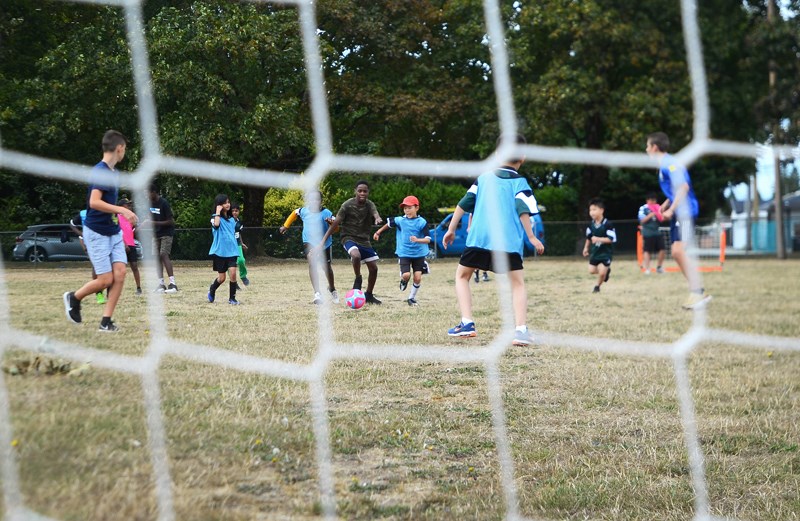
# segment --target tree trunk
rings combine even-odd
[[[243,224],[246,228],[255,229],[263,227],[264,209],[264,200],[267,190],[266,188],[258,187],[247,187],[244,192]],[[262,233],[247,234],[245,243],[248,245],[248,253],[251,255],[264,255],[264,238]]]

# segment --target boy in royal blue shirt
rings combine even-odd
[[[690,292],[686,301],[683,305],[683,309],[692,309],[705,306],[712,297],[704,293],[702,283],[686,253],[680,228],[687,225],[691,226],[699,213],[699,205],[693,190],[689,174],[685,167],[669,154],[670,142],[668,136],[662,132],[654,132],[647,137],[646,150],[648,155],[659,161],[659,184],[666,198],[661,207],[663,218],[670,221],[671,256],[677,263],[688,282]],[[677,213],[680,208],[682,213]]]
[[[430,240],[428,223],[425,219],[418,215],[419,201],[417,197],[409,194],[399,205],[405,215],[390,218],[373,236],[374,241],[378,241],[382,232],[389,228],[396,228],[396,251],[399,261],[401,275],[400,286],[401,291],[405,291],[413,271],[413,279],[412,288],[407,301],[409,306],[417,306],[416,296],[421,284],[422,275],[425,271],[425,259],[429,251]]]

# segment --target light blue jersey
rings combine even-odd
[[[525,232],[520,219],[522,214],[538,215],[538,205],[527,180],[511,167],[503,167],[494,171],[485,173],[478,178],[458,204],[465,212],[474,214],[466,242],[467,248],[476,248],[513,253],[523,256]]]
[[[686,201],[689,205],[690,214],[693,218],[697,216],[699,212],[699,205],[693,190],[692,183],[688,172],[684,166],[677,162],[673,156],[666,154],[662,157],[659,167],[659,183],[663,193],[672,203],[674,200],[673,183],[676,187],[686,183],[690,186],[686,197]]]
[[[208,255],[217,255],[215,256],[226,258],[239,256],[239,248],[235,234],[236,220],[231,217],[227,219],[220,215],[220,224],[218,228],[213,225],[214,220],[212,217],[212,233],[213,241]]]
[[[404,215],[387,219],[389,227],[396,229],[396,249],[395,254],[400,258],[414,258],[425,257],[429,252],[429,245],[426,243],[417,243],[411,242],[410,237],[414,236],[419,239],[428,238],[428,222],[420,216],[410,219]]]
[[[325,220],[334,216],[328,208],[323,208],[318,212],[314,212],[305,206],[294,211],[303,222],[302,235],[302,242],[310,244],[312,243],[311,236],[311,221],[306,220],[316,215],[321,219],[322,228],[320,238],[329,230],[329,223]],[[330,235],[324,245],[324,249],[332,246],[332,238]]]

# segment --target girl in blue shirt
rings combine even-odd
[[[229,304],[238,305],[236,298],[237,281],[236,280],[239,249],[235,234],[236,221],[231,214],[231,202],[226,194],[218,194],[215,199],[215,212],[211,217],[211,221],[213,241],[209,253],[212,259],[213,268],[218,274],[217,278],[211,284],[207,297],[210,303],[214,302],[216,289],[226,281],[226,271],[230,277],[229,288]]]

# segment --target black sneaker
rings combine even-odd
[[[363,280],[361,276],[357,276],[354,281],[352,289],[359,289],[359,291],[362,287],[362,280]]]
[[[249,286],[250,282],[248,278],[246,277],[242,277],[242,281],[245,286]]]
[[[82,322],[81,313],[81,302],[74,296],[74,292],[65,292],[63,295],[63,300],[65,308],[65,312],[68,319],[72,322],[78,324]]]
[[[155,292],[158,293],[165,293],[167,289],[163,284],[161,284],[156,288]]]
[[[604,281],[607,283],[610,277],[611,268],[609,267],[606,274]]]
[[[167,293],[177,293],[178,291],[178,289],[176,285],[172,283],[170,283],[164,292]]]
[[[375,297],[372,293],[365,293],[366,301],[366,303],[381,305],[383,301],[381,301]]]
[[[209,293],[208,291],[207,298],[209,303],[213,303],[215,300],[215,292],[212,284],[209,288]]]
[[[595,286],[592,292],[595,293],[599,293],[600,291],[600,286]]]
[[[412,298],[409,298],[407,301],[408,305],[411,306],[417,306],[418,304],[416,300]]]
[[[238,281],[236,284],[236,290],[239,291],[243,291],[242,287],[238,284]]]
[[[119,327],[112,321],[109,321],[108,324],[104,325],[101,323],[98,329],[98,331],[103,332],[115,332],[119,331]]]
[[[400,290],[403,291],[407,288],[408,282],[407,280],[401,279],[399,285]]]
[[[487,272],[484,272],[483,277],[483,281],[486,282],[490,281],[490,279]]]

